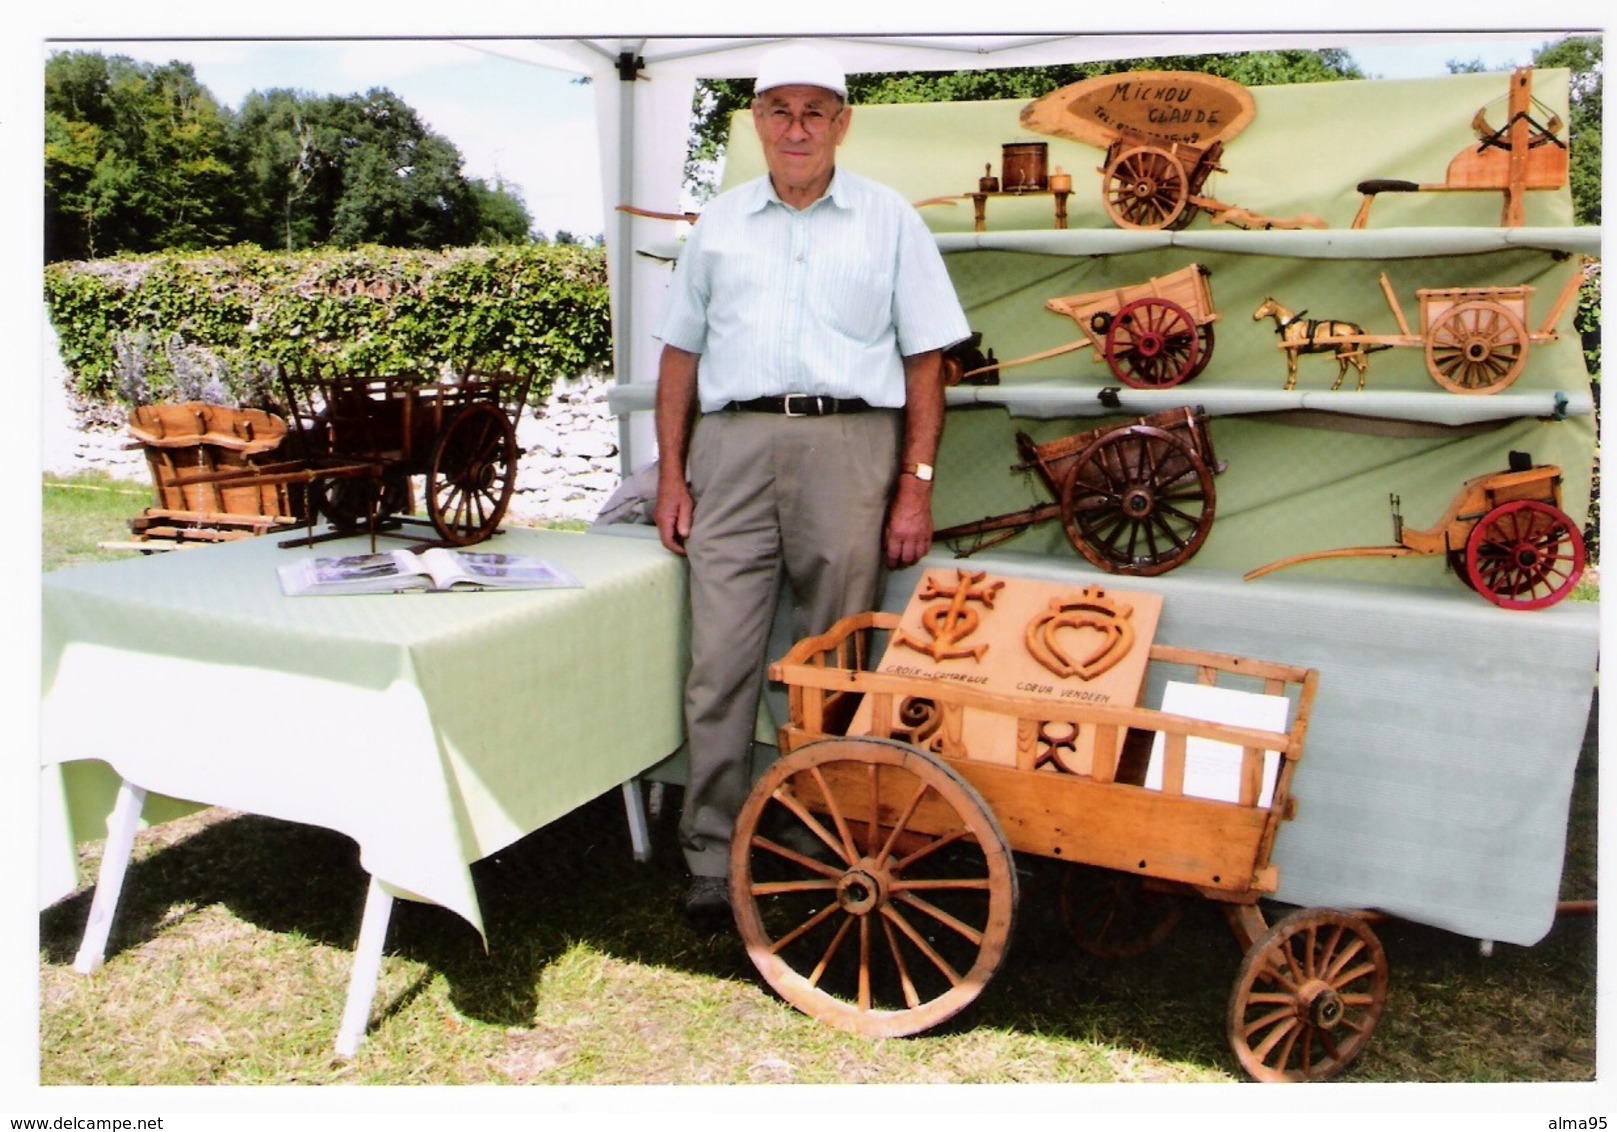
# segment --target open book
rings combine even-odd
[[[467,589],[528,589],[576,587],[580,585],[572,576],[550,562],[526,556],[482,551],[454,550],[435,546],[419,554],[405,549],[379,553],[306,559],[277,567],[283,593],[291,596],[399,592],[415,590],[434,592]]]

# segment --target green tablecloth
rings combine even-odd
[[[651,540],[511,529],[485,547],[551,559],[585,584],[569,590],[289,598],[280,592],[274,566],[301,557],[368,550],[364,538],[289,549],[263,538],[57,572],[43,578],[41,902],[50,903],[73,889],[75,841],[101,837],[118,775],[158,795],[328,827],[356,840],[365,870],[399,892],[442,904],[482,929],[469,865],[640,772],[680,745],[685,638],[684,564]]]

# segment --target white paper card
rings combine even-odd
[[[1289,704],[1286,697],[1177,681],[1169,681],[1164,688],[1161,710],[1166,713],[1228,725],[1277,732],[1285,732]],[[1183,793],[1188,796],[1234,802],[1238,801],[1242,751],[1237,745],[1192,736],[1187,739]],[[1154,740],[1144,784],[1148,789],[1161,790],[1165,736],[1159,732]],[[1260,806],[1267,808],[1271,803],[1279,762],[1279,752],[1266,752]]]

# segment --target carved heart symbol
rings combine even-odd
[[[1030,623],[1026,637],[1027,649],[1041,665],[1062,677],[1075,675],[1087,682],[1106,672],[1128,654],[1134,644],[1134,633],[1129,619],[1130,607],[1117,605],[1098,593],[1092,597],[1088,590],[1082,599],[1053,599],[1047,611]],[[1099,643],[1080,659],[1074,659],[1061,643],[1063,638],[1072,639],[1069,630],[1077,631],[1077,640],[1083,640],[1092,633],[1099,635]]]

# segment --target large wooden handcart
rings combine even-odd
[[[513,495],[520,452],[515,431],[532,383],[526,376],[467,376],[455,381],[426,381],[410,376],[367,377],[283,374],[282,383],[304,450],[312,515],[323,515],[339,533],[393,528],[410,521],[414,505],[411,477],[423,477],[427,520],[445,545],[468,545],[495,534]]]
[[[803,640],[769,671],[789,690],[790,722],[780,731],[781,758],[763,773],[740,813],[732,843],[730,886],[738,927],[756,969],[785,1000],[818,1020],[866,1036],[910,1036],[947,1020],[975,999],[1003,964],[1020,896],[1013,851],[1106,870],[1122,879],[1217,901],[1243,950],[1225,1021],[1230,1047],[1246,1073],[1261,1080],[1319,1080],[1338,1073],[1359,1054],[1378,1021],[1387,988],[1387,959],[1364,916],[1342,911],[1304,908],[1269,926],[1257,902],[1279,882],[1270,855],[1279,824],[1292,815],[1290,784],[1303,747],[1318,679],[1312,670],[1157,645],[1149,660],[1194,681],[1288,697],[1290,722],[1284,731],[1254,731],[1141,708],[985,692],[965,683],[866,670],[874,633],[893,633],[901,617],[876,611],[844,619],[824,635]],[[1185,794],[1186,744],[1195,738],[1230,743],[1242,750],[1239,793],[1234,802]],[[966,711],[994,713],[1014,720],[1014,759],[965,747]],[[1095,755],[1085,774],[1048,755],[1083,729],[1094,729]],[[1134,742],[1161,740],[1160,789],[1127,769]],[[856,699],[868,724],[861,735],[838,733]],[[1278,760],[1264,804],[1265,758]]]
[[[963,557],[1006,540],[1039,523],[1059,518],[1069,541],[1088,562],[1111,573],[1152,576],[1169,571],[1192,557],[1204,543],[1214,519],[1216,497],[1213,476],[1223,468],[1215,459],[1206,413],[1199,409],[1178,408],[1143,417],[1127,425],[1104,427],[1038,444],[1019,431],[1015,439],[1022,462],[1011,469],[1017,472],[1035,471],[1056,502],[938,529],[933,536]]]

